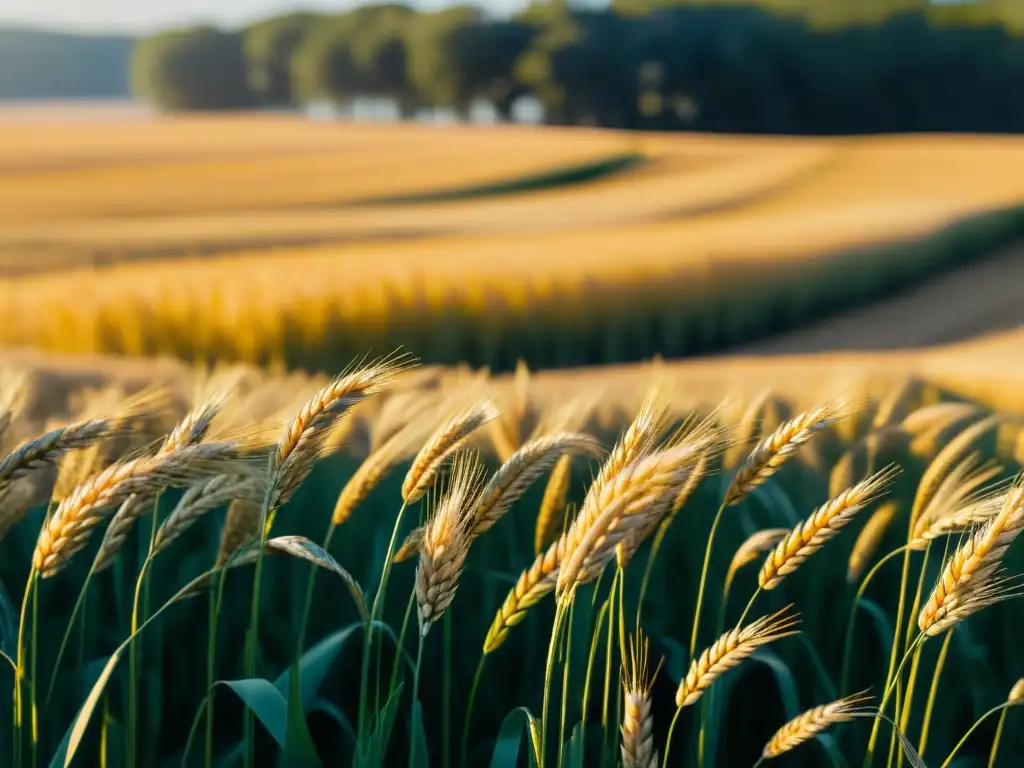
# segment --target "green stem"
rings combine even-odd
[[[736,626],[740,628],[754,604],[757,598],[762,593],[762,588],[759,586],[752,595],[739,619]]]
[[[926,703],[918,749],[919,754],[924,755],[928,740],[930,724],[937,699],[937,694],[940,677],[945,665],[954,630],[950,630],[946,634],[941,647],[933,674],[928,699]]]
[[[469,736],[472,720],[473,710],[475,701],[487,655],[482,653],[476,668],[467,703],[464,719],[464,723],[462,735],[460,758],[460,767],[465,768],[468,758],[468,752]]]
[[[38,760],[38,744],[39,740],[38,725],[37,690],[38,634],[38,597],[39,589],[37,585],[32,591],[32,608],[31,667],[29,682],[29,694],[31,725],[31,767],[36,768]]]
[[[27,580],[22,602],[19,621],[17,656],[17,664],[14,695],[15,699],[14,716],[14,766],[21,766],[23,735],[22,731],[23,713],[23,693],[22,689],[25,670],[25,655],[26,651],[24,633],[30,595],[35,588],[39,573],[32,566]]]
[[[899,730],[906,734],[913,704],[914,691],[921,660],[922,646],[918,645],[914,652],[908,679],[905,698],[903,702],[899,722]],[[897,768],[902,768],[903,760],[903,750],[900,749],[897,758]],[[894,731],[890,747],[890,751],[895,747],[895,732]]]
[[[540,768],[544,768],[546,761],[546,747],[548,736],[548,718],[551,684],[555,655],[558,645],[562,621],[566,605],[564,597],[557,600],[555,616],[547,655],[542,703]]]
[[[644,574],[641,583],[637,606],[637,624],[639,627],[640,621],[640,615],[645,599],[650,579],[653,569],[654,562],[660,550],[663,541],[667,532],[667,526],[659,526],[652,543],[645,567]]]
[[[874,721],[877,726],[879,719],[885,717],[884,712],[890,696],[897,687],[901,679],[902,673],[907,661],[911,658],[912,652],[916,650],[918,645],[922,644],[926,637],[922,632],[917,637],[904,655],[895,671],[892,682],[887,686],[877,710],[877,716]],[[869,744],[863,764],[864,768],[868,768],[872,762],[875,740],[872,740]],[[872,735],[877,737],[877,731],[873,729]]]
[[[256,656],[258,648],[258,636],[261,588],[265,545],[276,510],[271,509],[271,499],[277,484],[276,455],[272,454],[269,460],[270,479],[267,484],[260,516],[260,541],[255,564],[249,624],[246,635],[244,653],[244,669],[246,678],[256,677]],[[243,713],[243,740],[244,746],[243,755],[245,768],[252,768],[253,764],[252,743],[253,729],[253,714],[247,706]]]
[[[51,700],[57,675],[65,653],[69,639],[79,613],[84,607],[88,588],[95,571],[98,560],[98,555],[94,561],[79,592],[71,615],[63,635],[57,656],[53,667],[45,701],[47,706]],[[82,629],[85,628],[83,619]]]
[[[602,606],[598,613],[597,621],[591,637],[591,643],[585,677],[583,694],[581,702],[581,731],[585,733],[593,667],[604,619],[608,613],[609,606],[607,600]]]
[[[450,768],[451,758],[450,752],[451,748],[450,740],[451,720],[451,695],[452,666],[451,657],[452,639],[451,608],[445,612],[443,619],[443,668],[444,672],[443,683],[442,712],[442,767]]]
[[[421,632],[418,632],[419,637],[416,664],[414,672],[414,682],[412,694],[412,700],[415,705],[419,700],[419,686],[425,635]]]
[[[724,502],[718,509],[715,516],[707,539],[704,558],[699,585],[690,643],[690,658],[694,658],[698,640],[700,620],[704,594],[708,573],[715,534],[725,508]]]
[[[995,768],[1001,739],[1009,709],[1007,708],[1001,712],[993,742],[991,748],[987,768]]]
[[[911,550],[907,547],[903,552],[903,562],[897,612],[893,636],[893,641],[885,684],[887,689],[890,688],[896,666],[896,661],[899,655],[900,642],[899,642],[903,619],[906,608],[906,596],[909,579],[910,561]],[[875,719],[873,723],[867,753],[865,757],[864,768],[870,765],[875,749],[880,727],[880,720]],[[911,536],[913,521],[911,516],[908,531],[908,541]],[[884,713],[884,702],[878,709]]]
[[[866,575],[859,586],[850,610],[844,642],[843,658],[839,692],[841,696],[848,688],[849,677],[852,660],[853,641],[857,610],[868,585],[883,565],[891,559],[904,551],[908,547],[902,546],[888,553],[877,562]]]
[[[401,629],[397,640],[395,657],[388,691],[389,697],[396,688],[398,673],[404,649],[405,638],[410,621],[412,610],[415,604],[415,587],[411,591]]]
[[[205,721],[204,748],[204,768],[212,768],[213,758],[214,712],[214,692],[217,632],[225,579],[225,568],[220,568],[217,573],[217,580],[216,593],[210,591],[210,611],[207,644],[206,693],[207,709]]]
[[[961,739],[954,747],[945,760],[940,766],[940,768],[947,768],[959,750],[967,741],[974,732],[988,717],[997,712],[1004,711],[1009,707],[1014,706],[1011,702],[1004,702],[988,711],[975,721]]]
[[[138,628],[140,596],[147,572],[152,559],[148,556],[143,562],[135,587],[131,624],[131,633],[128,647],[129,663],[129,686],[128,739],[129,747],[128,764],[130,768],[134,767],[136,754],[137,703],[137,658],[139,645],[134,638]]]
[[[357,743],[362,743],[362,738],[365,732],[367,702],[369,683],[369,669],[370,665],[373,627],[382,610],[397,539],[404,513],[407,507],[407,502],[403,501],[395,521],[382,568],[380,580],[375,594],[363,647],[360,684],[357,738]]]
[[[567,624],[564,656],[563,663],[562,696],[561,702],[560,721],[558,744],[559,750],[565,742],[565,730],[568,707],[568,689],[571,653],[572,631],[573,627],[575,602],[571,602],[569,608]]]
[[[612,608],[618,576],[618,571],[613,579],[610,591],[604,604],[608,606],[608,614],[609,620],[606,647],[605,670],[602,713],[602,727],[607,733],[608,719],[609,698],[611,686],[610,682],[613,650],[613,645],[615,618],[615,613]]]
[[[682,707],[677,707],[677,708],[670,725],[666,740],[662,764],[662,768],[668,768],[669,764],[669,758],[670,750],[674,733],[678,720],[683,709]]]

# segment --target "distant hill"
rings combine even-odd
[[[43,31],[26,28],[0,26],[0,99],[71,98],[100,97],[127,97],[129,93],[129,64],[134,38],[123,36],[95,36]]]

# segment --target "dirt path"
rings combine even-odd
[[[889,350],[919,348],[951,343],[991,333],[1024,327],[1024,244],[1019,244],[980,263],[955,269],[894,296],[823,320],[797,330],[728,350],[722,356],[791,354],[843,350]]]

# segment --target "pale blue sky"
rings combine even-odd
[[[320,10],[342,10],[357,4],[357,0],[0,0],[0,24],[10,23],[97,32],[145,32],[164,27],[202,22],[210,22],[222,25],[234,25],[282,12],[307,9]],[[527,5],[526,0],[473,0],[499,16]],[[449,0],[410,0],[411,5],[427,9],[451,4]]]

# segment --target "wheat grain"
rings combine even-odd
[[[798,622],[798,616],[789,614],[787,607],[773,614],[761,618],[743,628],[737,627],[724,634],[692,661],[687,673],[680,683],[675,696],[677,707],[681,708],[693,705],[720,676],[739,664],[759,648],[782,638],[797,634],[799,630],[794,629]]]
[[[809,557],[828,541],[860,511],[882,493],[896,474],[896,470],[891,467],[882,470],[827,502],[816,510],[784,538],[766,558],[759,574],[759,585],[766,590],[774,589],[784,577],[792,573]]]
[[[982,463],[979,453],[973,452],[954,466],[939,485],[936,491],[919,515],[912,528],[910,546],[914,549],[923,549],[929,540],[941,535],[959,530],[964,530],[971,525],[986,520],[994,515],[998,507],[985,517],[987,510],[1000,503],[993,494],[978,494],[978,488],[1001,472],[1002,468],[992,462]]]
[[[857,717],[874,713],[873,708],[862,706],[872,698],[862,692],[838,700],[831,703],[813,708],[799,715],[782,726],[771,738],[765,746],[762,753],[765,758],[775,758],[795,748],[835,725],[851,721]]]

